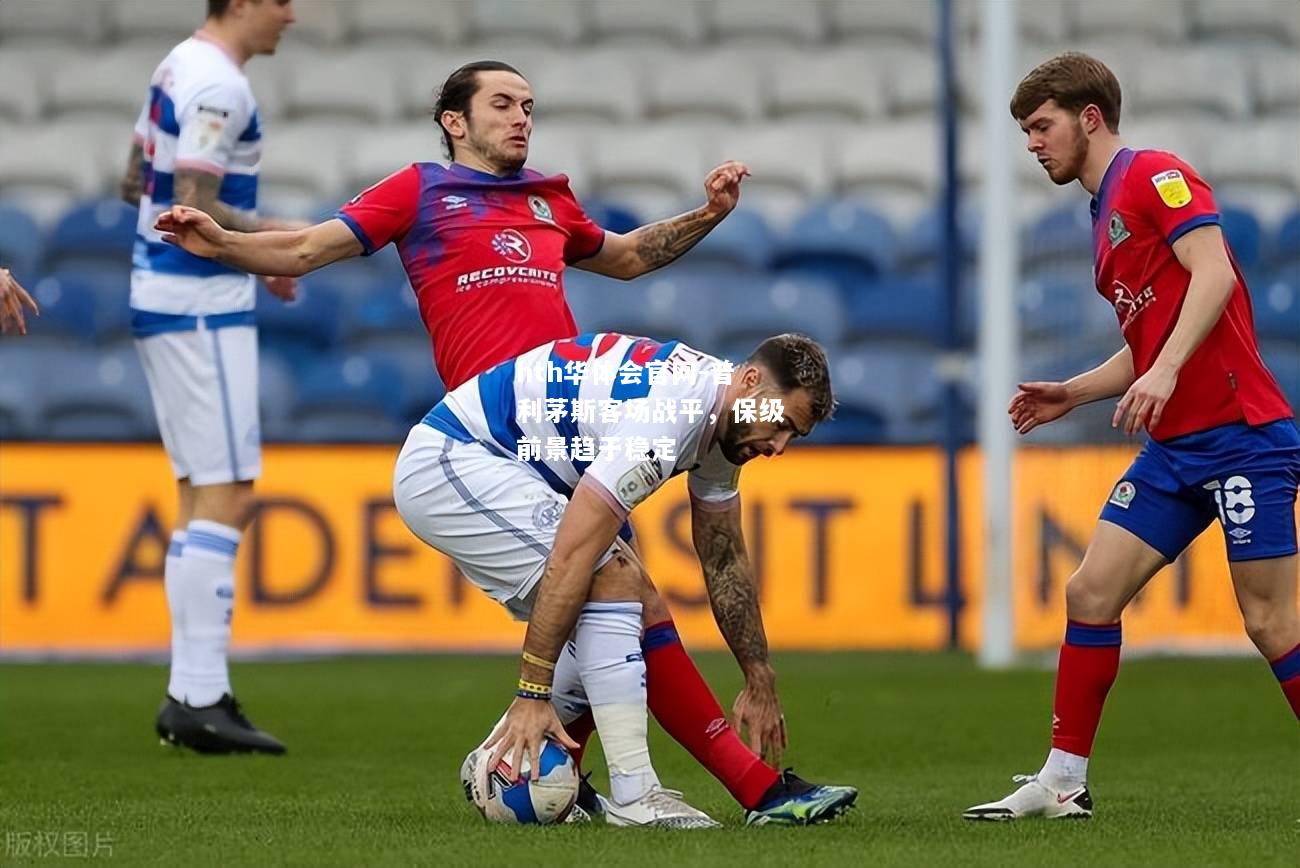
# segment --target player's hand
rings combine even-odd
[[[163,241],[179,246],[191,254],[207,258],[215,258],[221,250],[225,232],[210,215],[198,209],[180,205],[174,205],[159,215],[154,228],[162,234]]]
[[[770,765],[778,767],[787,744],[786,727],[781,705],[775,689],[775,677],[762,679],[747,679],[745,687],[738,696],[733,706],[734,727],[739,735],[745,740],[752,751],[760,756]]]
[[[262,276],[261,279],[268,291],[285,302],[291,302],[297,299],[297,290],[299,283],[297,277],[283,276]]]
[[[751,175],[747,166],[737,161],[728,161],[713,169],[705,179],[704,186],[707,198],[707,207],[718,213],[728,213],[737,206],[740,196],[740,185],[743,178]]]
[[[496,746],[489,760],[488,770],[495,769],[504,756],[510,754],[516,774],[526,760],[529,766],[531,780],[538,780],[540,764],[539,757],[548,736],[572,751],[580,747],[565,731],[551,703],[546,700],[525,699],[518,696],[510,707],[503,721],[484,745],[485,749]]]
[[[1023,436],[1039,425],[1053,421],[1069,412],[1074,406],[1067,387],[1063,383],[1051,382],[1030,382],[1019,384],[1016,393],[1009,403],[1008,412],[1015,430]]]
[[[24,306],[39,317],[39,307],[33,298],[16,280],[8,269],[0,268],[0,333],[8,334],[11,330],[22,336],[27,333],[24,311]]]
[[[1158,424],[1165,405],[1173,392],[1178,380],[1178,371],[1159,362],[1134,382],[1119,402],[1112,418],[1112,427],[1121,428],[1127,435],[1132,435],[1143,429],[1150,430]]]

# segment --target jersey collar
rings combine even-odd
[[[508,176],[499,176],[489,173],[482,172],[456,162],[450,162],[448,166],[449,173],[466,180],[490,183],[514,182],[523,179],[523,170]]]
[[[1092,220],[1096,221],[1101,210],[1102,204],[1107,201],[1111,186],[1119,176],[1123,174],[1123,168],[1131,162],[1132,150],[1126,147],[1122,147],[1115,152],[1104,174],[1096,196],[1090,201],[1090,209]]]

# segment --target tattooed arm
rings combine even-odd
[[[606,231],[604,244],[598,254],[574,264],[578,268],[626,280],[640,276],[672,262],[692,248],[733,210],[738,201],[740,180],[749,175],[748,169],[742,163],[728,162],[714,169],[705,180],[706,204],[691,211],[642,227],[623,235]]]
[[[708,503],[692,498],[692,532],[694,545],[700,561],[712,610],[720,631],[744,673],[745,686],[733,706],[734,721],[738,730],[747,730],[750,748],[772,763],[778,763],[786,744],[785,724],[775,686],[776,677],[768,657],[768,647],[760,610],[757,585],[749,561],[741,527],[740,499],[738,495],[723,504]]]
[[[120,185],[120,198],[130,205],[138,207],[143,191],[143,145],[137,141],[132,146],[129,156],[126,170]]]
[[[218,194],[223,180],[221,176],[193,169],[178,169],[174,177],[175,203],[199,209],[210,215],[222,228],[240,232],[256,232],[263,227],[258,218],[231,208],[218,200]]]

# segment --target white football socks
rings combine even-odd
[[[213,521],[193,520],[188,526],[183,547],[175,569],[176,581],[168,581],[170,601],[172,587],[178,592],[182,650],[179,655],[173,650],[172,678],[169,691],[173,697],[194,706],[211,705],[231,691],[227,661],[234,597],[234,563],[241,535],[238,530]]]
[[[611,797],[616,804],[624,805],[638,800],[660,782],[650,762],[648,743],[648,714],[645,681],[646,669],[640,646],[642,609],[640,602],[590,602],[585,605],[578,619],[575,634],[576,658],[586,696],[589,701],[610,773]]]
[[[184,688],[179,679],[178,672],[186,668],[184,658],[186,649],[183,598],[179,584],[180,562],[186,537],[185,530],[175,530],[172,534],[170,544],[164,562],[164,586],[170,616],[171,636],[171,658],[169,672],[168,695],[179,700],[184,700]]]
[[[575,643],[570,640],[562,651],[556,664],[552,684],[552,704],[562,724],[567,726],[590,709],[577,660]]]
[[[1043,767],[1038,776],[1044,783],[1063,791],[1076,789],[1086,784],[1088,757],[1080,756],[1052,747]]]

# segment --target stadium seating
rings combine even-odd
[[[817,275],[836,281],[845,293],[863,281],[869,281],[889,269],[894,262],[894,242],[892,225],[883,215],[863,207],[841,202],[837,203],[818,203],[810,206],[778,241],[773,264],[777,269]]]
[[[16,206],[0,203],[0,260],[23,280],[34,276],[35,269],[41,260],[43,239],[40,228],[35,219],[25,211]]]
[[[592,3],[588,11],[591,35],[605,44],[632,41],[643,43],[653,40],[675,46],[692,44],[700,40],[704,32],[703,5],[693,0],[661,0],[655,3],[642,3],[635,0],[609,0],[609,2]]]
[[[426,50],[430,43],[441,46],[454,44],[464,33],[464,22],[461,14],[464,4],[449,2],[429,2],[425,0],[366,0],[364,14],[354,16],[352,32],[362,45],[376,45],[388,49],[404,44],[412,44]]]
[[[137,232],[138,210],[117,199],[88,201],[74,206],[61,217],[51,232],[44,252],[44,268],[51,270],[61,265],[85,263],[97,264],[101,261],[120,264],[129,260]]]

